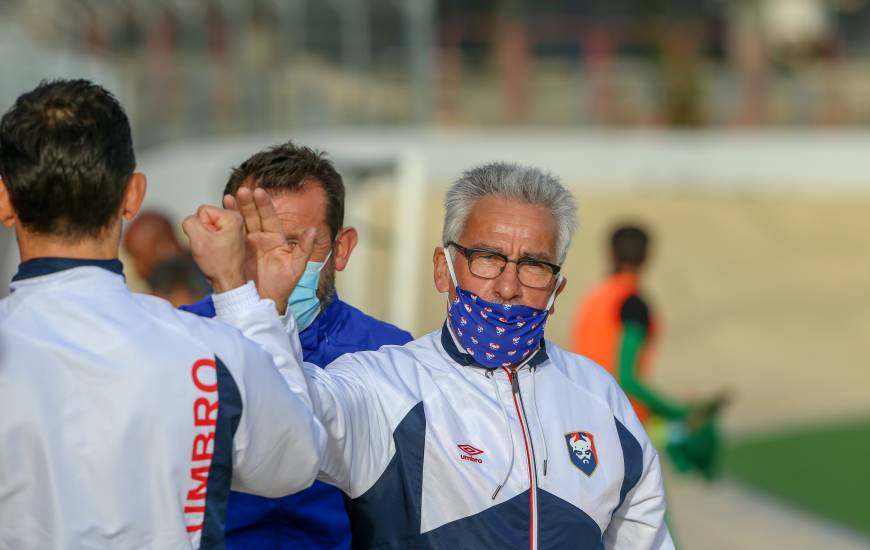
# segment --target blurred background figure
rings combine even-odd
[[[133,268],[132,277],[135,283],[143,283],[147,285],[151,293],[167,300],[176,307],[198,301],[211,292],[205,277],[193,261],[188,250],[179,241],[172,222],[166,215],[153,210],[140,213],[126,228],[123,238],[123,249]]]
[[[159,261],[150,272],[146,280],[153,294],[170,302],[175,308],[198,301],[210,293],[211,291],[207,281],[198,267],[189,255],[179,253],[179,255]]]
[[[665,449],[679,472],[696,471],[711,480],[717,473],[718,431],[714,417],[726,399],[723,395],[696,403],[680,402],[657,391],[649,385],[651,354],[660,327],[641,289],[641,276],[648,259],[651,245],[648,230],[636,225],[618,225],[609,237],[608,258],[611,268],[609,276],[587,294],[578,310],[572,336],[572,351],[592,359],[612,373],[628,396],[641,421],[645,424],[654,444],[661,450]]]
[[[145,211],[140,214],[127,226],[123,239],[124,250],[131,258],[135,274],[142,279],[147,281],[156,265],[161,262],[185,254],[185,249],[181,244],[176,234],[172,223],[167,216],[153,211]]]

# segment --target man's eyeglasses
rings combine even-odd
[[[464,255],[468,263],[470,272],[475,276],[486,279],[493,279],[499,276],[504,270],[508,263],[515,263],[517,267],[517,272],[520,283],[528,287],[540,289],[548,288],[560,270],[561,266],[538,260],[527,258],[522,258],[518,260],[512,260],[503,254],[490,250],[463,247],[455,242],[449,241],[445,246],[453,246]]]

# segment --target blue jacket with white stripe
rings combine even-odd
[[[350,527],[341,491],[318,480],[311,488],[282,498],[270,499],[239,492],[230,492],[226,523],[226,543],[228,549],[346,550],[351,547]],[[413,339],[410,334],[390,324],[374,318],[335,297],[312,324],[300,333],[304,361],[323,367],[346,353],[377,349],[386,344],[403,344]],[[180,308],[207,317],[214,316],[214,307],[210,296],[197,303]]]

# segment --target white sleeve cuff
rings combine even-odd
[[[260,302],[260,298],[255,285],[253,281],[248,281],[246,284],[226,292],[213,294],[213,298],[216,314],[219,317],[231,316],[250,309]]]
[[[279,316],[279,320],[280,320],[283,327],[287,329],[291,322],[294,321],[294,317],[289,306],[288,306],[284,314]]]

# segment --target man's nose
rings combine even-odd
[[[509,303],[519,297],[521,293],[521,284],[518,278],[517,264],[511,262],[507,264],[501,274],[497,277],[496,282],[495,290],[502,302]]]

